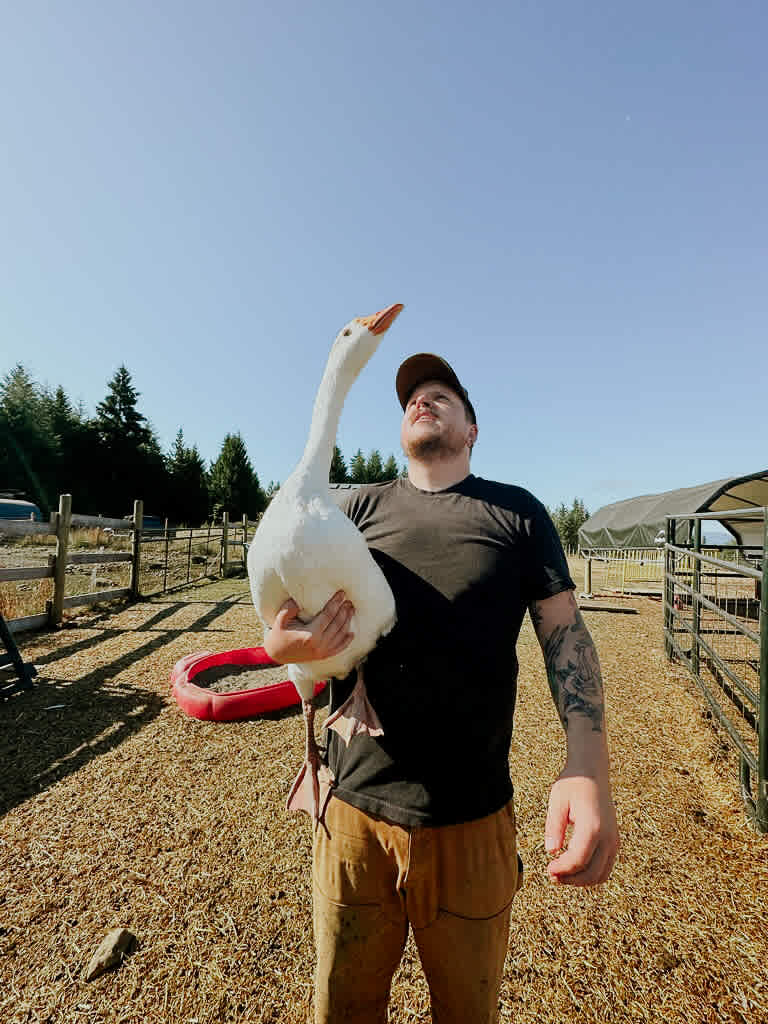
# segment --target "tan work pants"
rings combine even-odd
[[[385,1024],[391,980],[404,950],[410,923],[430,992],[433,1024],[493,1024],[497,1021],[499,989],[508,940],[511,901],[521,881],[517,860],[515,819],[512,802],[495,814],[466,824],[429,828],[408,828],[370,816],[332,797],[325,814],[326,829],[318,828],[313,849],[314,906],[313,913],[317,964],[315,980],[315,1024]]]

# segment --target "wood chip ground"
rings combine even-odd
[[[112,611],[84,615],[59,631],[20,636],[22,655],[40,667],[36,688],[0,704],[0,1020],[13,1024],[207,1024],[214,1022],[304,1024],[311,1002],[310,826],[307,818],[287,815],[283,802],[303,755],[303,722],[298,708],[248,721],[209,724],[185,716],[169,694],[169,669],[186,653],[259,645],[260,636],[244,580],[227,580]],[[563,762],[563,737],[548,695],[540,651],[527,621],[519,643],[521,670],[514,744],[510,755],[526,881],[514,904],[511,938],[501,994],[500,1021],[528,1024],[631,1022],[764,1024],[768,1019],[768,843],[748,825],[739,797],[736,759],[710,726],[703,700],[682,671],[664,660],[660,603],[638,597],[635,616],[584,612],[600,652],[606,683],[614,782],[623,846],[610,883],[598,890],[557,889],[546,882],[543,834],[548,789]],[[428,994],[411,942],[393,985],[390,1023],[429,1022]],[[122,926],[137,936],[137,948],[118,969],[85,983],[88,961],[105,934]],[[461,747],[461,722],[446,740],[446,757]]]

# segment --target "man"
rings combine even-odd
[[[439,356],[423,353],[407,358],[398,371],[395,388],[404,411],[400,438],[408,461],[408,477],[359,489],[347,502],[346,512],[361,530],[396,595],[398,622],[365,660],[365,687],[384,728],[381,737],[355,736],[347,747],[335,733],[329,737],[328,760],[336,784],[313,850],[316,1024],[384,1022],[391,981],[411,927],[429,986],[434,1024],[490,1024],[497,1020],[499,991],[508,938],[511,903],[521,881],[508,761],[518,668],[514,645],[528,608],[544,655],[551,693],[566,733],[567,761],[550,794],[545,843],[554,858],[547,867],[552,882],[581,886],[597,885],[608,878],[619,846],[610,786],[602,687],[596,652],[572,594],[574,588],[558,536],[542,504],[524,489],[481,479],[470,474],[470,453],[479,433],[474,408],[453,369]],[[309,624],[298,622],[295,602],[285,602],[266,641],[268,653],[282,663],[329,657],[349,643],[352,607],[339,592]],[[331,683],[332,710],[350,694],[355,676]],[[574,827],[566,847],[566,827]]]

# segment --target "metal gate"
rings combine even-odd
[[[676,658],[686,667],[704,695],[715,718],[739,753],[742,796],[751,819],[760,832],[768,832],[768,558],[763,557],[767,549],[768,508],[667,517],[664,589],[665,650],[668,658]],[[747,548],[731,545],[701,550],[702,521],[725,518],[762,522],[763,548]],[[690,545],[675,545],[676,527],[679,520],[691,521],[693,541]]]

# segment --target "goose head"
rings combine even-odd
[[[383,336],[404,307],[400,302],[368,316],[354,318],[344,326],[334,340],[315,401],[309,435],[303,455],[295,471],[280,490],[287,494],[297,491],[315,491],[319,488],[327,488],[329,468],[342,407],[347,393],[355,379],[375,352]]]
[[[347,323],[337,335],[332,347],[329,359],[341,372],[353,379],[360,373],[377,349],[383,335],[389,328],[403,308],[403,304],[396,303],[369,316],[358,317]]]

